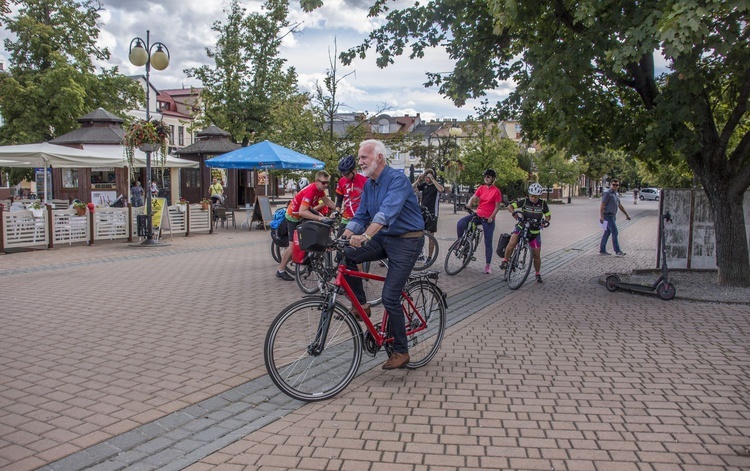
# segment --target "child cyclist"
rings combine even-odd
[[[515,201],[508,206],[508,211],[512,214],[518,209],[523,210],[523,219],[534,219],[540,221],[545,220],[549,222],[552,217],[546,202],[539,198],[543,190],[539,183],[532,183],[528,189],[528,197],[519,199]],[[542,283],[542,279],[540,274],[541,262],[541,237],[539,229],[529,230],[533,237],[529,242],[532,251],[537,283]],[[503,270],[507,269],[508,259],[517,244],[521,227],[518,223],[514,229],[504,255],[500,268]]]

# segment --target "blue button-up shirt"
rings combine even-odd
[[[374,222],[384,226],[379,232],[385,235],[395,236],[424,229],[424,223],[418,201],[409,180],[403,172],[390,167],[386,166],[376,180],[370,178],[365,185],[360,204],[356,213],[346,228],[356,234],[362,234],[369,223]]]

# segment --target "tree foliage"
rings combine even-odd
[[[247,14],[246,9],[241,7],[239,0],[232,0],[226,12],[226,22],[216,21],[212,29],[220,34],[215,48],[206,48],[207,56],[214,60],[214,65],[184,70],[187,76],[199,79],[204,87],[201,94],[203,110],[197,118],[202,126],[214,124],[230,133],[234,140],[245,145],[269,134],[274,127],[274,111],[282,107],[289,107],[300,103],[296,88],[296,71],[291,67],[285,69],[286,60],[279,56],[283,35],[292,33],[293,29],[287,19],[289,5],[283,0],[267,0],[263,5],[264,12]]]
[[[460,157],[464,164],[464,169],[460,175],[459,183],[467,185],[479,185],[482,181],[484,171],[490,167],[497,172],[496,186],[503,187],[515,181],[525,179],[528,173],[520,168],[518,160],[519,149],[515,142],[501,137],[499,126],[487,121],[467,122],[464,126],[464,131],[469,137],[461,139],[461,150]]]
[[[135,107],[143,92],[137,83],[119,74],[117,67],[102,69],[97,73],[92,61],[109,59],[109,51],[98,47],[96,43],[99,33],[98,19],[101,6],[99,2],[92,0],[77,2],[73,0],[29,0],[12,2],[21,5],[15,17],[6,8],[0,17],[6,28],[13,36],[4,40],[4,45],[10,56],[10,63],[7,73],[0,74],[0,111],[5,122],[0,129],[0,143],[17,144],[45,141],[78,128],[77,118],[99,107],[120,114]]]
[[[385,14],[387,21],[361,44],[342,55],[345,63],[374,49],[378,66],[393,64],[394,58],[408,51],[410,58],[422,57],[427,48],[443,47],[456,62],[452,73],[428,73],[426,86],[439,85],[440,92],[461,106],[467,99],[480,97],[504,80],[513,80],[518,88],[497,107],[499,117],[518,117],[528,140],[544,141],[582,156],[608,148],[626,149],[644,160],[668,162],[685,159],[702,184],[711,208],[714,222],[720,283],[750,286],[750,267],[742,207],[743,195],[750,185],[750,125],[747,108],[750,95],[750,48],[748,44],[750,3],[736,0],[657,0],[645,3],[632,1],[496,0],[469,3],[452,0],[434,0],[405,9],[389,11],[387,0],[376,0],[371,15]],[[660,53],[667,62],[663,74],[654,58]],[[317,2],[309,1],[302,4],[313,7]]]

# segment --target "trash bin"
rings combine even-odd
[[[138,215],[136,220],[137,226],[137,237],[148,237],[148,215]]]

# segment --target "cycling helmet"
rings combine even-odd
[[[493,178],[497,178],[497,175],[494,169],[486,169],[484,172],[483,177],[486,176],[490,176]]]
[[[528,186],[528,194],[532,196],[538,196],[542,194],[543,190],[542,186],[538,183],[535,182]]]
[[[342,175],[350,172],[355,169],[356,163],[355,157],[351,155],[347,155],[347,156],[341,159],[338,165],[338,170]]]

